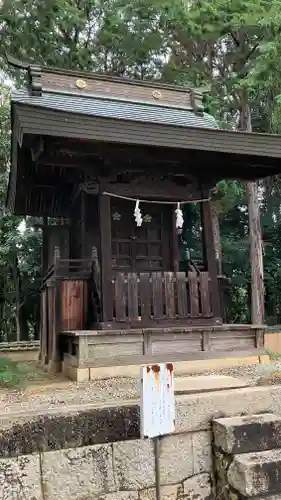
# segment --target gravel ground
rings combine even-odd
[[[30,387],[25,391],[11,391],[0,394],[1,410],[6,413],[22,410],[30,410],[56,408],[60,405],[62,406],[82,404],[88,404],[109,403],[110,401],[135,399],[139,399],[139,381],[136,379],[124,378],[113,378],[111,379],[94,381],[78,385],[76,383],[66,381],[59,384],[56,388],[54,383],[48,387],[34,385]],[[252,385],[255,385],[260,378],[278,369],[281,369],[281,361],[265,365],[247,365],[218,370],[214,370],[202,372],[201,375],[212,375],[216,374],[232,376],[238,378],[242,378]],[[199,373],[195,373],[188,376],[195,376]]]

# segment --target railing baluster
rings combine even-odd
[[[178,314],[179,318],[187,318],[188,316],[187,290],[186,276],[186,272],[177,272],[176,275],[176,284],[177,294],[178,310]]]
[[[116,275],[115,286],[115,290],[116,312],[116,321],[118,321],[122,322],[126,321],[126,305],[127,299],[125,291],[125,278],[123,273],[117,273]]]
[[[138,316],[138,287],[137,274],[135,273],[128,273],[128,278],[127,276],[128,284],[127,288],[128,292],[128,320],[129,322],[138,321],[139,317]]]
[[[175,293],[173,279],[173,272],[165,272],[164,275],[165,297],[165,301],[166,317],[170,319],[176,318],[175,317]]]
[[[164,315],[163,306],[163,276],[161,272],[156,272],[152,273],[152,290],[153,308],[153,312],[154,320],[159,320],[163,319]]]
[[[149,273],[140,273],[140,285],[139,283],[140,289],[140,305],[141,319],[145,321],[151,320],[151,288],[150,277]]]
[[[201,300],[202,316],[205,317],[210,317],[211,315],[210,291],[209,286],[209,273],[207,272],[201,272],[200,275],[200,294]]]
[[[191,317],[194,318],[199,316],[199,299],[198,286],[198,282],[197,273],[195,272],[189,272],[188,275],[189,292],[190,300],[190,309]]]

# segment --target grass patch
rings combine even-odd
[[[30,383],[43,381],[47,377],[42,370],[39,370],[35,363],[21,362],[17,362],[12,360],[8,357],[4,357],[0,356],[0,388],[17,388],[28,385]]]
[[[276,352],[266,349],[266,353],[270,358],[271,361],[276,361],[281,360],[281,353]]]
[[[6,357],[0,357],[0,387],[16,387],[20,385],[24,378],[24,375],[20,369],[19,364],[13,361]]]

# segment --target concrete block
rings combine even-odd
[[[154,486],[155,482],[155,465],[153,444],[151,440],[133,440],[113,443],[113,466],[118,490],[136,490],[148,488]]]
[[[46,488],[45,497],[49,500],[65,500],[83,498],[90,498],[96,495],[115,491],[117,489],[114,477],[112,462],[112,447],[109,445],[99,445],[72,449],[68,449],[44,453],[42,461],[42,478]]]
[[[62,371],[65,376],[71,380],[75,381],[79,383],[89,381],[90,377],[90,369],[88,368],[77,368],[76,366],[72,366],[67,359],[65,359],[62,364]]]
[[[173,362],[175,375],[190,374],[198,373],[210,370],[239,366],[258,364],[260,363],[259,356],[249,356],[251,357],[234,358],[236,357],[228,358],[221,358],[209,360],[175,361],[171,358],[171,362]],[[139,378],[140,374],[140,365],[121,365],[119,366],[107,366],[90,368],[91,379],[105,379],[119,376],[120,377],[126,377]]]
[[[44,500],[44,495],[43,486],[40,480],[40,468],[39,455],[27,455],[11,459],[0,459],[0,498],[4,500]]]
[[[269,355],[261,355],[260,357],[259,355],[259,360],[260,364],[269,364],[271,363],[271,359],[270,359]]]
[[[241,388],[249,386],[249,382],[229,376],[217,375],[211,375],[203,376],[197,375],[199,376],[181,377],[175,379],[175,394],[189,394],[203,392],[208,392],[228,389]]]
[[[211,480],[210,475],[206,473],[201,473],[203,474],[196,475],[184,481],[183,486],[184,490],[184,494],[183,498],[201,500],[210,500],[212,493]]]
[[[213,424],[214,439],[215,445],[222,449],[225,453],[234,454],[247,453],[260,451],[264,451],[277,448],[281,448],[281,417],[270,413],[265,414],[246,416],[240,416],[224,418],[214,419]]]
[[[258,414],[263,412],[270,413],[281,414],[281,386],[271,386],[269,387],[259,386],[257,387],[249,387],[236,390],[236,389],[198,394],[184,395],[176,398],[176,432],[186,432],[198,430],[209,429],[212,419],[240,415],[242,414],[247,415]]]
[[[202,472],[211,472],[213,464],[212,449],[212,433],[207,431],[199,431],[201,432],[192,433],[193,464],[193,473],[198,474]]]
[[[74,368],[74,380],[79,383],[83,382],[88,381],[90,376],[88,368]]]
[[[191,433],[184,435],[173,435],[166,437],[161,440],[160,453],[160,479],[162,485],[178,483],[191,476],[203,472],[210,472],[212,467],[211,433],[207,431]]]
[[[281,493],[281,483],[280,479],[281,475],[281,449],[277,450],[270,450],[262,452],[235,455],[227,473],[228,484],[233,488],[246,497],[251,497],[261,495],[265,495]]]

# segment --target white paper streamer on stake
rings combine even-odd
[[[182,229],[183,227],[184,221],[183,217],[183,213],[180,207],[180,203],[178,201],[177,206],[177,207],[175,211],[176,215],[176,228]]]
[[[140,208],[139,207],[139,200],[136,200],[136,203],[134,211],[134,215],[137,226],[140,227],[142,224],[143,220]]]

